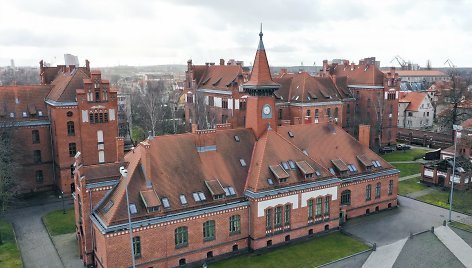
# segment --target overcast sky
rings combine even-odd
[[[81,66],[87,57],[93,66],[176,64],[185,64],[190,57],[196,65],[206,62],[218,62],[220,58],[243,60],[247,66],[252,62],[258,42],[259,24],[263,22],[264,42],[270,65],[284,66],[321,64],[323,59],[339,58],[357,61],[365,57],[375,56],[385,67],[398,63],[389,63],[397,54],[406,60],[425,66],[427,59],[431,60],[433,67],[443,67],[446,60],[450,59],[459,67],[472,66],[472,1],[412,0],[302,0],[298,1],[276,0],[241,0],[235,1],[213,0],[95,0],[81,1],[55,0],[0,0],[0,66],[10,65],[10,59],[15,59],[16,65],[26,65],[37,66],[40,59],[57,64],[63,64],[63,53],[78,54]]]

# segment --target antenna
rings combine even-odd
[[[448,64],[450,68],[454,68],[457,66],[455,65],[454,64],[450,59],[447,59],[444,63],[445,66],[447,62],[447,64]]]

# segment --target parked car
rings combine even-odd
[[[396,147],[397,150],[407,150],[411,149],[411,146],[409,145],[401,144],[397,144]]]
[[[395,151],[396,150],[392,147],[388,146],[383,146],[385,147],[381,147],[379,150],[380,155],[381,154],[388,153]]]

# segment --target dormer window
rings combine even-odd
[[[298,161],[300,162],[296,162],[296,164],[305,178],[312,178],[315,171],[306,161]]]
[[[159,207],[160,207],[162,203],[157,194],[152,188],[151,184],[151,188],[145,187],[149,189],[148,190],[140,191],[140,195],[141,199],[145,206],[148,213],[151,212],[159,211]]]
[[[346,173],[349,169],[347,165],[340,159],[334,159],[336,160],[331,160],[331,161],[336,168],[342,175]]]
[[[289,160],[288,162],[291,169],[295,169],[296,168],[295,163],[293,160]]]
[[[22,116],[24,117],[28,117],[27,112],[22,112]]]
[[[353,164],[348,164],[347,166],[350,172],[357,172],[357,169],[355,165]]]
[[[195,192],[192,194],[195,201],[196,202],[201,202],[206,200],[206,198],[203,192],[199,191],[200,192]]]
[[[267,178],[267,181],[269,185],[273,185],[274,184],[272,179],[271,178]]]
[[[221,185],[219,181],[217,180],[212,180],[210,181],[205,181],[205,184],[210,192],[214,200],[222,199],[225,197],[226,191]],[[201,196],[200,199],[202,199]]]
[[[280,182],[286,182],[289,176],[289,175],[281,165],[272,165],[274,166],[269,166],[269,168],[274,175],[279,181]]]
[[[43,112],[39,110],[38,111],[38,116],[43,116]]]
[[[336,175],[335,170],[334,172],[334,168],[330,167],[329,170],[332,175]]]
[[[129,208],[130,214],[134,215],[132,214],[137,214],[138,210],[137,212],[137,208],[135,204],[131,203],[129,204]]]
[[[182,205],[187,205],[188,203],[186,198],[184,194],[181,194],[179,197],[180,201]]]
[[[226,197],[227,196],[232,196],[236,195],[234,188],[231,186],[226,187],[223,188],[225,192]]]
[[[163,197],[162,200],[163,207],[166,209],[169,209],[170,207],[170,203],[168,198],[167,197]]]
[[[289,164],[286,162],[281,162],[281,164],[284,170],[287,170],[285,171],[289,170]]]
[[[381,165],[379,161],[377,160],[373,160],[372,162],[373,166],[377,168],[380,167],[381,167]]]

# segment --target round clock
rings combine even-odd
[[[269,105],[265,105],[263,108],[263,112],[265,115],[269,115],[271,112],[271,107]]]

